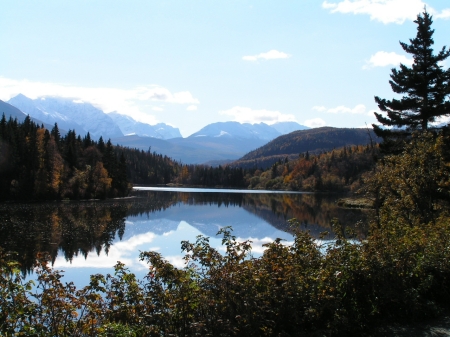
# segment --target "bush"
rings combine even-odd
[[[440,218],[434,223],[416,227],[405,226],[374,228],[367,240],[360,242],[345,238],[339,227],[335,231],[338,235],[336,241],[320,244],[307,233],[296,230],[294,244],[288,247],[278,240],[266,245],[266,250],[260,258],[251,257],[251,242],[238,242],[228,228],[221,231],[226,252],[223,256],[210,245],[207,237],[199,236],[195,243],[182,242],[186,263],[185,268],[177,269],[156,252],[143,252],[140,257],[149,264],[149,271],[145,279],[139,280],[121,263],[116,264],[114,275],[93,275],[89,286],[77,291],[71,283],[63,285],[60,272],[49,268],[45,259],[37,260],[37,283],[33,291],[31,282],[23,283],[17,264],[10,261],[7,254],[1,252],[0,289],[0,331],[6,335],[20,332],[26,335],[94,336],[157,336],[166,335],[189,336],[193,335],[230,336],[295,336],[301,333],[319,333],[333,335],[358,333],[382,320],[411,319],[436,315],[441,308],[448,308],[450,297],[448,286],[450,278],[450,225],[446,219]]]

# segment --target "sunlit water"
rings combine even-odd
[[[141,251],[156,251],[177,267],[184,267],[181,241],[186,240],[194,242],[199,235],[210,237],[210,245],[222,252],[221,237],[216,235],[219,229],[228,226],[233,229],[232,233],[239,241],[252,240],[252,255],[256,257],[262,254],[265,244],[281,237],[287,245],[294,240],[287,220],[297,218],[302,228],[318,238],[320,232],[329,231],[331,219],[335,217],[350,224],[364,218],[364,212],[339,209],[335,204],[336,196],[321,196],[297,193],[258,191],[139,187],[135,189],[134,198],[111,201],[3,205],[0,238],[0,246],[17,252],[23,261],[24,269],[29,270],[35,254],[40,251],[48,251],[52,257],[54,268],[64,271],[65,281],[74,281],[77,286],[87,285],[91,273],[112,273],[114,265],[120,260],[139,277],[144,277],[148,266],[138,259]]]

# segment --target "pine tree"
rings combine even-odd
[[[98,147],[99,151],[103,154],[105,150],[105,144],[101,135],[98,141]]]
[[[4,113],[3,112],[2,117],[0,121],[0,139],[4,137],[5,137],[6,133],[6,118]]]
[[[89,131],[83,139],[83,146],[85,149],[92,145],[92,141],[91,139]]]
[[[410,44],[399,42],[405,52],[412,55],[413,63],[411,68],[401,64],[399,70],[392,68],[390,84],[393,91],[398,94],[404,94],[401,99],[388,100],[374,97],[381,111],[385,112],[387,116],[375,113],[378,122],[386,126],[395,127],[395,129],[386,129],[374,124],[374,132],[384,140],[383,149],[387,152],[396,152],[403,147],[402,141],[409,136],[414,130],[425,131],[429,129],[429,123],[435,122],[440,117],[450,115],[450,69],[444,70],[440,63],[450,57],[450,51],[444,46],[438,54],[434,56],[432,47],[434,43],[432,36],[435,31],[431,29],[432,17],[425,11],[414,21],[417,25],[417,34],[415,38],[410,40]]]

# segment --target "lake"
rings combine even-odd
[[[318,239],[321,232],[331,232],[330,223],[333,218],[338,218],[343,225],[352,227],[359,221],[366,222],[366,211],[338,208],[336,202],[339,196],[292,192],[204,189],[136,187],[130,198],[101,201],[84,201],[29,203],[0,203],[0,246],[9,251],[17,252],[17,258],[22,264],[24,273],[29,273],[37,252],[48,252],[55,268],[64,271],[65,281],[74,281],[78,287],[88,284],[90,274],[112,272],[112,266],[118,261],[125,263],[128,268],[140,277],[146,274],[146,266],[138,258],[140,251],[156,250],[177,267],[183,267],[181,240],[194,241],[199,234],[210,237],[210,244],[222,251],[221,238],[215,235],[221,227],[230,226],[238,240],[252,240],[252,256],[261,256],[264,244],[281,237],[288,244],[294,239],[288,220],[294,218],[298,219],[301,230],[307,230]],[[356,227],[360,235],[364,234],[364,228]],[[334,239],[330,233],[324,240]]]

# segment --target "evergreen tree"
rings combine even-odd
[[[103,154],[105,150],[105,144],[101,135],[98,141],[98,147],[99,151]]]
[[[0,139],[5,136],[6,132],[6,118],[4,112],[2,115],[2,119],[0,121]]]
[[[92,142],[89,131],[83,139],[83,146],[85,149],[92,145],[93,142]]]
[[[429,129],[429,123],[435,122],[438,118],[450,114],[450,103],[448,99],[450,94],[450,69],[444,70],[440,63],[450,57],[450,51],[444,46],[438,54],[434,56],[432,47],[434,43],[432,36],[435,31],[431,29],[432,17],[425,11],[414,21],[417,25],[417,34],[415,38],[410,40],[410,44],[399,42],[405,52],[412,55],[413,63],[411,68],[401,63],[399,70],[392,68],[390,84],[395,93],[405,95],[400,99],[385,100],[375,96],[375,100],[381,111],[385,112],[387,116],[375,113],[378,122],[386,126],[395,127],[395,129],[386,129],[373,124],[375,133],[384,139],[383,149],[387,152],[396,152],[403,148],[402,140],[410,136],[413,130],[425,131]]]

